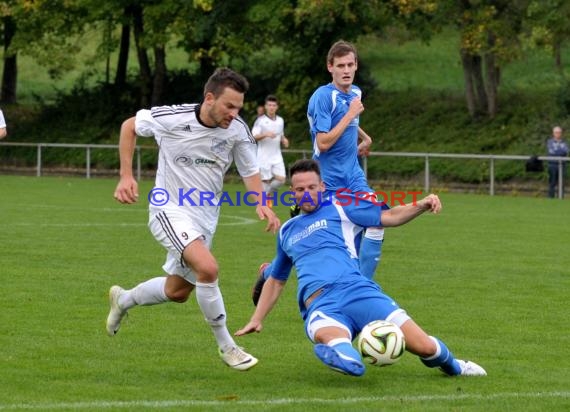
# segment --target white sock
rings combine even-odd
[[[327,343],[327,345],[333,347],[338,344],[342,343],[346,343],[351,344],[351,343],[350,339],[346,338],[335,338],[337,339],[333,339]]]
[[[284,184],[285,183],[276,179],[274,179],[270,182],[269,186],[269,190],[267,191],[273,192],[277,190],[278,188]]]
[[[121,294],[118,300],[118,304],[123,310],[127,310],[136,305],[153,305],[163,303],[169,301],[165,293],[166,276],[161,277],[156,277],[141,283],[132,289],[128,290]]]
[[[206,320],[210,325],[218,345],[224,351],[236,345],[226,326],[226,312],[222,296],[218,284],[218,279],[215,282],[207,283],[196,282],[196,295],[197,301]]]
[[[384,228],[367,228],[364,236],[370,239],[375,240],[383,240],[384,236]]]

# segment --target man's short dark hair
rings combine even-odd
[[[335,58],[343,57],[349,54],[349,53],[353,53],[357,62],[358,58],[356,47],[351,43],[343,40],[339,40],[332,45],[327,55],[327,64],[333,64]]]
[[[315,172],[320,178],[321,176],[320,171],[320,167],[318,162],[312,159],[300,159],[295,162],[291,167],[290,172],[291,177],[298,173],[309,172]]]
[[[220,96],[223,92],[225,88],[230,88],[240,93],[245,94],[249,88],[249,84],[245,77],[238,73],[228,68],[218,68],[208,79],[204,87],[204,97],[207,93],[211,93],[216,97]]]
[[[275,95],[269,94],[265,99],[265,103],[270,102],[275,102],[276,104],[280,103],[278,101],[278,99]]]

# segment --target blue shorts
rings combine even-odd
[[[352,341],[365,325],[375,320],[387,320],[400,326],[411,318],[402,310],[392,298],[382,292],[378,285],[362,276],[362,280],[348,284],[340,283],[326,287],[321,294],[314,299],[307,310],[305,318],[305,330],[310,340],[314,341],[315,332],[322,327],[335,326],[346,330],[349,334]]]

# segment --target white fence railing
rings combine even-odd
[[[118,145],[102,144],[78,144],[56,143],[27,143],[5,142],[0,142],[0,149],[4,146],[27,147],[36,147],[36,176],[39,177],[42,175],[42,154],[44,148],[60,148],[85,149],[85,177],[90,178],[92,169],[91,154],[93,149],[111,149],[118,150]],[[156,150],[156,146],[141,146],[137,145],[135,148],[135,165],[137,180],[140,180],[141,174],[141,150]]]
[[[509,160],[528,161],[531,156],[529,155],[524,156],[520,155],[496,155],[490,154],[486,155],[476,154],[456,154],[434,153],[412,152],[370,152],[368,157],[396,157],[419,158],[424,159],[424,193],[429,193],[431,181],[430,172],[430,159],[476,159],[489,161],[489,195],[495,195],[495,160]],[[570,157],[559,157],[539,156],[537,160],[548,161],[556,161],[558,165],[558,196],[561,200],[564,195],[564,164],[570,161]],[[311,150],[282,150],[286,153],[299,153],[305,158],[312,156]],[[363,157],[363,168],[366,174],[368,168],[367,165],[367,158]]]
[[[430,188],[430,159],[477,159],[489,161],[489,193],[492,197],[495,193],[495,160],[513,160],[526,161],[530,158],[530,154],[525,156],[520,155],[468,154],[425,153],[417,152],[370,152],[369,157],[396,157],[419,158],[424,159],[424,192],[429,194]],[[111,149],[118,150],[118,145],[90,144],[44,143],[32,143],[0,142],[0,148],[13,146],[20,147],[36,147],[36,176],[42,176],[42,152],[44,148],[62,148],[85,149],[85,178],[91,178],[91,151],[95,149]],[[558,196],[561,200],[564,195],[564,164],[570,161],[569,157],[559,157],[539,156],[538,159],[544,161],[555,161],[558,165]],[[141,178],[141,150],[157,150],[155,146],[137,146],[135,148],[135,166],[137,179]],[[304,158],[308,158],[313,155],[310,150],[292,149],[284,149],[283,153],[295,153],[299,154]],[[367,170],[367,159],[363,158],[363,167],[366,173]]]

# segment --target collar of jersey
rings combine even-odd
[[[195,109],[195,115],[198,122],[203,126],[207,128],[215,129],[216,127],[209,126],[203,123],[200,117],[200,110],[202,103],[200,103],[196,105],[194,111]]]

